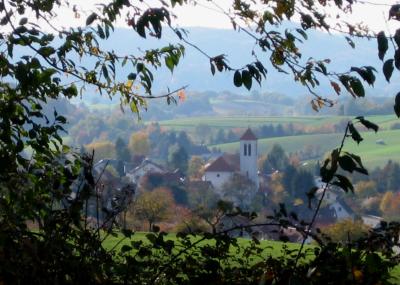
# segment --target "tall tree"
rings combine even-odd
[[[112,142],[108,141],[99,141],[101,142],[96,142],[86,145],[85,148],[89,153],[94,152],[94,161],[97,162],[102,159],[112,159],[116,158],[116,155],[115,146]]]
[[[191,179],[200,180],[204,173],[204,168],[205,162],[200,156],[192,156],[189,161],[188,166],[188,174]]]
[[[183,146],[176,144],[172,146],[171,146],[169,150],[168,160],[168,164],[170,168],[174,170],[177,169],[186,174],[188,169],[188,161],[189,157],[188,154]]]
[[[130,152],[138,155],[142,155],[146,156],[150,154],[150,141],[149,143],[148,135],[144,132],[139,132],[137,133],[133,133],[130,138],[129,143],[129,150]]]
[[[222,187],[222,191],[224,199],[231,201],[237,206],[243,209],[249,210],[252,201],[256,193],[256,187],[254,183],[248,178],[240,174],[235,173],[230,180],[227,181]]]
[[[285,152],[281,146],[277,144],[274,144],[272,148],[264,159],[261,160],[261,170],[265,173],[270,173],[277,170],[279,171],[283,171],[289,164],[289,160]]]
[[[161,187],[154,190],[150,192],[145,192],[141,194],[137,199],[132,206],[132,210],[137,217],[144,220],[148,222],[148,230],[152,232],[155,223],[166,221],[170,218],[173,213],[174,208],[175,204],[172,194],[166,189]]]
[[[125,161],[130,161],[131,159],[131,154],[128,148],[126,143],[123,139],[119,137],[116,141],[115,144],[116,157],[118,160]]]

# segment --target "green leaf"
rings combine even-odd
[[[398,70],[400,70],[400,48],[395,51],[394,59],[395,65]]]
[[[394,36],[394,39],[398,47],[400,47],[400,29],[397,29]]]
[[[131,73],[128,75],[128,79],[134,81],[136,79],[137,75],[136,73]]]
[[[383,60],[388,49],[388,40],[384,32],[382,31],[380,32],[379,32],[377,36],[378,48],[378,55],[381,60]]]
[[[350,85],[353,91],[357,97],[365,97],[365,91],[363,86],[361,82],[358,78],[352,77],[350,81]]]
[[[102,67],[102,71],[104,76],[107,81],[111,80],[110,79],[107,67],[104,65]]]
[[[376,79],[374,74],[375,68],[369,66],[367,67],[359,68],[355,67],[351,67],[351,71],[357,72],[361,77],[364,80],[370,85],[373,85]]]
[[[19,23],[19,25],[22,25],[20,26],[27,24],[28,20],[26,17],[25,17],[21,18],[21,19]]]
[[[379,129],[379,126],[369,121],[364,119],[364,117],[357,117],[357,118],[360,122],[362,124],[368,129],[371,129],[375,131],[376,133]]]
[[[400,92],[396,95],[395,100],[394,110],[398,118],[400,118]]]
[[[124,236],[128,238],[131,238],[132,234],[133,236],[133,231],[128,229],[122,229],[121,231]]]
[[[174,69],[175,66],[173,58],[171,56],[167,56],[166,58],[165,56],[165,64],[167,67],[171,72],[172,73]]]
[[[137,102],[134,101],[130,103],[130,108],[133,113],[139,113],[138,106],[137,107]]]
[[[394,70],[394,60],[392,59],[386,60],[383,66],[383,72],[385,77],[388,82],[390,82],[390,79]]]
[[[249,90],[251,89],[252,85],[252,78],[249,71],[247,70],[243,70],[241,75],[242,77],[242,81],[245,87]]]
[[[90,14],[86,20],[86,26],[88,26],[92,24],[96,19],[97,18],[97,14],[93,12],[91,15]]]
[[[335,176],[338,180],[331,184],[338,186],[343,189],[346,193],[350,190],[352,192],[354,192],[354,188],[352,184],[348,178],[342,175],[336,174]]]
[[[38,53],[45,57],[47,57],[55,53],[55,52],[54,48],[49,46],[44,46],[46,47],[41,47],[38,51]]]
[[[212,76],[213,75],[215,75],[216,70],[214,65],[211,61],[210,63]]]
[[[349,131],[353,140],[357,142],[358,145],[361,141],[363,141],[363,139],[357,130],[354,126],[353,124],[349,124]]]
[[[308,39],[308,37],[305,31],[301,29],[299,29],[299,28],[295,30],[306,40]]]
[[[323,166],[320,169],[320,174],[322,181],[322,182],[327,183],[331,181],[336,170],[328,168],[328,166],[331,160],[330,159],[326,159]]]
[[[235,71],[234,76],[234,84],[237,88],[238,87],[242,86],[242,77],[240,72],[239,71]]]
[[[121,248],[121,253],[125,253],[131,251],[132,249],[132,247],[128,245],[125,244],[125,246],[124,244]]]
[[[353,40],[349,37],[346,36],[345,38],[348,44],[354,49],[355,48],[355,44]]]
[[[340,166],[342,169],[351,173],[357,168],[357,166],[353,159],[349,156],[348,155],[344,155],[340,157],[339,157],[338,161]]]

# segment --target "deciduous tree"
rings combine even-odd
[[[148,137],[148,135],[144,132],[136,132],[138,133],[133,133],[130,138],[128,147],[130,152],[135,154],[136,155],[142,155],[146,156],[149,155],[150,151],[150,143]]]
[[[161,222],[166,221],[172,216],[174,212],[175,204],[173,197],[171,193],[168,189],[161,187],[149,192],[145,192],[141,193],[137,200],[133,204],[131,208],[135,216],[140,219],[147,221],[148,225],[148,230],[152,232],[154,224]]]

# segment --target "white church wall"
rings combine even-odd
[[[232,172],[205,172],[204,176],[204,180],[207,181],[211,182],[213,186],[216,190],[221,190],[223,184],[230,180],[232,177]]]

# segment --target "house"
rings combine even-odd
[[[111,159],[102,159],[92,166],[95,174],[99,174],[103,173],[105,169],[109,166],[114,168],[121,176],[124,176],[126,173],[128,167],[127,166],[126,162],[122,161],[123,160]]]
[[[225,154],[220,156],[212,162],[206,165],[203,180],[211,182],[213,186],[216,190],[220,190],[225,183],[229,181],[234,173],[239,173],[253,181],[257,189],[259,188],[258,168],[257,164],[258,156],[258,149],[257,138],[249,127],[240,139],[240,146],[239,155],[231,155]]]
[[[331,221],[326,223],[334,222],[345,219],[354,219],[355,215],[353,211],[347,204],[340,196],[340,190],[335,189],[334,187],[329,187],[326,191],[324,198],[325,206],[326,204],[324,213],[320,213],[321,217],[321,221],[324,220]],[[316,193],[316,196],[319,200],[324,190],[321,187]]]
[[[148,173],[159,173],[163,174],[167,172],[165,168],[162,166],[154,162],[149,159],[146,159],[141,162],[141,164],[126,173],[126,176],[129,177],[132,182],[138,184],[138,183],[142,177]]]

